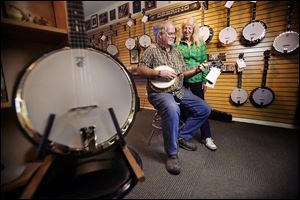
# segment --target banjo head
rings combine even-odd
[[[145,48],[149,47],[151,43],[151,39],[150,36],[146,35],[142,35],[139,39],[139,43],[141,47],[142,46],[144,48]]]
[[[219,40],[224,44],[228,44],[232,43],[236,40],[237,36],[237,33],[235,29],[234,28],[229,26],[230,27],[227,27],[221,30],[221,32],[219,34]]]
[[[135,39],[131,38],[128,38],[125,43],[125,45],[128,50],[132,50],[133,49],[136,47],[136,43]]]
[[[107,48],[107,52],[112,55],[115,56],[118,54],[118,48],[114,45],[110,44]]]
[[[251,103],[257,107],[266,107],[271,104],[274,100],[275,99],[275,95],[273,91],[270,88],[266,87],[261,87],[257,88],[251,92],[250,97]]]
[[[17,86],[14,101],[14,105],[18,120],[22,128],[26,134],[36,144],[40,142],[43,137],[48,118],[51,113],[55,114],[55,118],[49,135],[48,148],[55,153],[64,154],[73,154],[78,155],[103,151],[116,142],[117,134],[114,125],[109,113],[108,108],[113,108],[121,128],[123,136],[127,133],[135,116],[137,95],[135,86],[125,68],[118,60],[106,53],[92,49],[75,49],[66,48],[54,51],[45,55],[29,66],[21,78]],[[82,129],[88,127],[94,127],[94,134],[91,139],[96,143],[92,152],[83,144],[87,141],[83,140]]]
[[[290,53],[297,49],[299,46],[299,33],[292,31],[289,31],[282,33],[276,37],[273,43],[273,46],[275,50],[281,53]]]
[[[157,79],[151,80],[151,84],[155,87],[159,89],[165,89],[171,86],[175,83],[176,79],[177,78],[175,78],[170,81],[160,80],[162,79]],[[159,66],[155,68],[154,69],[158,71],[161,70],[166,70],[174,72],[176,71],[172,68],[168,66],[164,65],[161,66]]]
[[[255,21],[248,24],[243,28],[242,35],[246,41],[252,44],[256,44],[258,43],[265,37],[266,33],[266,26],[264,22],[260,21]]]
[[[241,105],[245,103],[246,103],[247,99],[248,99],[248,95],[246,90],[239,88],[234,89],[231,93],[231,99],[235,105]]]
[[[205,25],[201,27],[200,26],[199,33],[200,38],[203,38],[203,41],[207,43],[211,40],[213,36],[213,32],[212,28],[206,25]]]

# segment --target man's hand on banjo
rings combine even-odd
[[[161,78],[166,79],[164,80],[168,81],[172,80],[177,77],[177,74],[173,71],[165,70],[162,70],[158,71],[158,77]]]

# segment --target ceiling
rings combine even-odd
[[[117,1],[82,1],[83,3],[84,12],[85,16],[86,17],[95,13],[100,10],[104,9],[104,8],[112,6],[114,3],[115,5]]]

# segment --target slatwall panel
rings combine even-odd
[[[207,46],[207,50],[208,54],[226,53],[226,59],[225,64],[234,64],[240,53],[244,53],[245,62],[247,66],[243,72],[242,88],[248,91],[248,95],[254,89],[261,86],[262,76],[264,64],[264,59],[263,52],[268,49],[271,50],[271,56],[269,60],[269,69],[267,75],[267,79],[266,86],[272,89],[275,93],[275,101],[269,106],[265,108],[257,108],[252,105],[249,100],[243,106],[235,106],[230,101],[230,95],[232,90],[237,87],[237,73],[222,73],[213,89],[208,89],[206,96],[207,102],[215,109],[230,113],[235,117],[242,118],[275,122],[290,124],[296,124],[295,119],[296,108],[298,104],[299,78],[299,49],[289,55],[285,55],[275,52],[272,48],[272,44],[277,35],[285,31],[288,12],[288,1],[257,1],[256,10],[256,20],[262,20],[267,26],[267,31],[266,36],[261,42],[254,46],[247,46],[242,44],[241,40],[241,34],[243,27],[249,23],[252,16],[252,3],[249,1],[235,1],[231,9],[230,16],[230,25],[235,28],[238,34],[238,38],[234,43],[227,45],[221,45],[218,40],[218,35],[221,30],[226,27],[226,10],[225,6],[226,1],[209,1],[209,9],[205,11],[205,23],[213,28],[214,32],[213,38]],[[119,23],[113,25],[114,30],[117,30],[118,34],[113,40],[118,47],[120,52],[118,57],[126,67],[131,67],[129,53],[124,44],[128,36],[128,26],[125,32],[124,27],[129,19],[125,19]],[[146,91],[146,80],[137,76],[133,76],[135,81],[140,99],[140,103],[141,107],[153,108],[147,100]],[[190,16],[194,17],[201,23],[201,10],[200,10],[169,17],[178,27],[183,20]],[[143,14],[139,14],[136,18],[136,25],[131,27],[131,36],[136,37],[143,34],[142,24],[141,19]],[[294,4],[294,10],[292,18],[292,30],[299,33],[299,5],[298,2]],[[88,32],[88,36],[97,38],[101,36],[101,32],[108,36],[110,27],[105,27],[102,29]],[[150,12],[145,14],[153,14],[157,13],[191,3],[185,1]],[[146,33],[153,38],[153,26],[158,26],[162,20],[160,20],[146,23]],[[108,44],[104,43],[104,50]],[[144,49],[140,49],[141,56]]]

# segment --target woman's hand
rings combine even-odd
[[[206,84],[202,83],[202,89],[204,93],[206,92],[207,88]]]
[[[196,73],[199,73],[203,71],[208,67],[208,63],[203,63],[199,65],[196,69]]]

